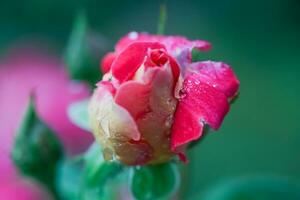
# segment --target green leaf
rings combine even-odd
[[[179,172],[177,166],[171,162],[157,165],[152,165],[133,168],[131,179],[131,190],[136,199],[141,200],[145,200],[162,199],[167,198],[171,195],[177,190],[179,183]]]
[[[11,156],[13,161],[15,165],[22,174],[26,176],[29,176],[39,181],[46,186],[56,195],[55,182],[55,172],[58,161],[62,158],[62,148],[59,141],[55,135],[37,116],[34,108],[33,99],[31,99],[28,106],[24,117],[15,139],[15,141]]]
[[[73,29],[70,36],[67,46],[64,58],[67,68],[72,79],[81,80],[85,81],[93,85],[100,79],[100,71],[98,66],[100,61],[94,56],[93,56],[87,40],[89,34],[87,18],[84,12],[79,12],[74,22]]]
[[[78,126],[83,129],[87,131],[91,132],[91,129],[88,117],[88,106],[89,100],[87,99],[85,100],[73,103],[68,107],[68,115],[71,121]]]

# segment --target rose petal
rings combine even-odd
[[[131,44],[120,53],[113,62],[111,67],[113,76],[118,79],[121,83],[125,81],[130,79],[135,74],[136,70],[140,67],[144,60],[147,53],[148,49],[164,49],[163,45],[159,43],[149,42],[137,42]]]
[[[238,90],[239,86],[239,81],[230,66],[224,63],[220,62],[205,61],[203,62],[197,62],[188,67],[188,70],[191,74],[191,72],[195,72],[199,74],[200,81],[212,86],[217,89],[224,93],[228,98],[235,96]]]
[[[139,140],[140,138],[140,134],[134,120],[128,112],[128,111],[114,102],[113,97],[110,90],[111,87],[107,87],[107,82],[104,84],[99,84],[98,82],[98,87],[95,91],[90,104],[89,110],[92,122],[92,128],[95,130],[94,133],[98,133],[97,138],[103,138],[103,141],[106,141],[108,139],[115,139],[127,137],[128,139]]]
[[[115,151],[119,159],[124,163],[130,165],[141,165],[145,164],[150,160],[152,159],[153,155],[153,149],[147,142],[142,140],[140,141],[134,141],[130,140],[132,141],[125,141],[127,142],[121,141],[114,141]]]
[[[103,73],[106,73],[110,71],[111,66],[117,55],[113,52],[110,52],[106,54],[101,61],[101,68]]]
[[[126,48],[129,45],[134,42],[158,42],[164,44],[168,50],[175,51],[179,48],[180,49],[189,47],[190,49],[195,48],[202,51],[206,51],[210,49],[211,47],[210,43],[206,41],[202,40],[188,40],[187,38],[180,36],[170,36],[156,35],[152,35],[147,33],[143,33],[131,32],[128,34],[120,39],[116,45],[116,51],[119,52]]]
[[[179,104],[178,108],[176,110],[175,117],[172,129],[171,142],[171,148],[174,152],[177,148],[177,147],[181,146],[191,141],[199,139],[202,134],[203,129],[204,125],[203,122],[200,121],[199,117],[195,115],[191,112],[189,107],[184,104]]]
[[[197,127],[196,122],[201,123],[206,123],[214,129],[218,129],[222,123],[223,119],[229,110],[229,105],[226,97],[223,93],[211,86],[204,83],[200,81],[201,76],[198,74],[192,74],[185,78],[183,84],[183,88],[181,89],[179,102],[175,116],[175,120],[173,125],[171,139],[171,148],[174,150],[180,145],[187,143],[201,136],[202,128],[203,124]],[[177,124],[182,123],[183,125]],[[182,128],[187,130],[180,129]]]
[[[167,160],[171,154],[169,144],[169,138],[173,117],[177,102],[173,94],[173,79],[171,65],[167,62],[164,66],[149,68],[148,71],[144,72],[142,78],[138,81],[146,81],[144,82],[139,82],[135,80],[123,83],[117,92],[115,98],[116,103],[117,103],[128,110],[135,120],[138,126],[144,140],[148,142],[154,148],[152,162],[161,162]]]
[[[131,32],[124,37],[120,39],[116,46],[116,52],[120,52],[121,51],[127,47],[134,42],[158,42],[163,44],[166,48],[168,53],[175,57],[180,64],[183,65],[187,62],[190,63],[191,61],[191,52],[193,48],[195,48],[201,51],[206,51],[210,49],[211,48],[211,44],[209,42],[201,40],[188,40],[187,38],[180,36],[172,36],[154,35],[143,33]]]
[[[134,119],[137,119],[142,116],[148,112],[149,112],[149,104],[150,86],[145,84],[134,81],[130,81],[121,85],[117,93],[115,98],[115,102],[126,109],[131,115]]]

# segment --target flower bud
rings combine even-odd
[[[32,100],[31,100],[28,107],[21,125],[17,135],[16,135],[14,147],[11,155],[15,165],[23,175],[32,177],[36,179],[45,185],[54,190],[54,178],[56,165],[58,161],[62,156],[62,151],[60,143],[56,137],[49,128],[47,128],[45,124],[38,119],[35,112]]]
[[[239,82],[228,65],[222,63],[209,61],[192,63],[191,56],[192,49],[207,50],[211,45],[207,42],[198,40],[190,41],[180,36],[159,36],[131,32],[117,43],[115,53],[109,53],[109,61],[102,62],[102,68],[107,72],[98,84],[91,99],[89,107],[89,113],[94,135],[102,147],[104,156],[107,160],[116,159],[127,165],[140,165],[161,163],[167,161],[175,154],[185,161],[184,150],[189,142],[199,139],[202,133],[204,125],[207,124],[214,129],[218,129],[229,109],[229,99],[233,98],[237,92],[239,86]]]

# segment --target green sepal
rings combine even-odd
[[[62,158],[63,153],[61,145],[58,139],[55,135],[38,117],[35,111],[34,106],[33,98],[31,98],[27,108],[26,112],[16,136],[11,154],[12,159],[14,163],[17,168],[23,175],[31,177],[37,180],[43,184],[51,190],[55,196],[56,191],[55,186],[55,172],[58,161]]]
[[[80,101],[76,102],[75,102],[69,105],[67,112],[70,120],[79,127],[91,133],[91,129],[88,116],[88,107],[89,99],[88,99]]]
[[[84,171],[85,175],[85,182],[88,186],[92,187],[100,185],[104,185],[107,181],[115,175],[122,171],[123,167],[122,166],[119,162],[111,161],[105,161],[102,155],[101,149],[99,144],[95,143],[90,147],[90,148],[86,155],[85,156],[84,161],[85,159],[85,167]]]
[[[114,199],[115,193],[110,190],[116,186],[113,185],[118,185],[119,180],[118,177],[123,171],[124,167],[119,162],[111,161],[105,161],[103,158],[101,149],[99,144],[95,142],[90,148],[86,154],[84,158],[84,167],[82,176],[83,180],[83,186],[81,190],[81,199]]]
[[[164,164],[143,166],[132,168],[131,183],[131,189],[132,193],[137,200],[143,200],[164,199],[168,199],[171,195],[175,193],[178,188],[179,184],[179,171],[177,167],[174,163],[169,162]]]

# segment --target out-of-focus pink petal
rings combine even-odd
[[[189,74],[185,79],[183,83],[183,87],[180,92],[180,98],[179,103],[177,107],[178,112],[176,112],[175,117],[171,139],[172,149],[176,149],[178,146],[178,144],[183,144],[187,143],[200,137],[202,129],[203,123],[207,123],[207,124],[214,129],[218,129],[222,123],[223,119],[229,110],[229,104],[226,96],[222,92],[207,84],[200,81],[202,77],[198,74]],[[184,121],[191,121],[191,123],[182,123],[186,125],[185,129],[188,131],[177,129],[184,125],[176,124],[181,122],[186,118],[188,119]],[[197,122],[201,124],[197,129],[195,123]],[[181,135],[181,133],[185,133],[185,135]],[[190,128],[187,127],[191,124]],[[191,135],[191,138],[187,137]],[[192,120],[190,119],[195,118]],[[176,140],[181,139],[178,141]]]
[[[90,133],[88,133],[79,128],[75,124],[71,123],[67,115],[67,111],[68,107],[71,103],[88,97],[89,94],[87,86],[77,82],[72,82],[68,81],[62,82],[56,81],[51,84],[42,86],[37,88],[36,93],[36,100],[37,110],[40,116],[58,135],[64,146],[66,147],[67,153],[74,154],[82,152],[90,145],[93,139]]]
[[[18,179],[19,180],[14,180],[6,182],[1,182],[0,185],[0,199],[3,200],[48,200],[52,199],[49,194],[49,193],[44,190],[41,186],[36,183],[29,181]]]
[[[56,131],[64,146],[68,153],[76,153],[81,152],[87,148],[93,140],[92,136],[74,125],[70,122],[67,116],[67,106],[71,103],[82,99],[88,97],[89,93],[87,85],[80,83],[71,82],[67,74],[64,70],[61,62],[57,57],[49,55],[37,49],[31,48],[29,49],[25,46],[16,50],[0,60],[0,70],[0,124],[0,144],[2,151],[10,153],[13,143],[15,134],[22,119],[22,117],[28,103],[30,93],[35,92],[38,115],[44,120],[49,127]]]
[[[224,63],[220,62],[205,61],[203,62],[197,62],[190,65],[186,70],[190,73],[198,73],[199,75],[199,80],[219,90],[225,94],[228,98],[234,97],[236,94],[238,90],[239,86],[239,81],[230,66]]]
[[[115,54],[117,53],[112,52],[108,52],[110,53],[107,53],[101,61],[101,68],[103,73],[106,73],[110,71],[111,66],[117,55]]]
[[[164,47],[162,44],[153,42],[137,42],[131,44],[120,53],[113,62],[111,67],[113,76],[118,79],[121,83],[131,78],[132,78],[136,71],[141,65],[145,59],[146,54],[147,56],[147,51],[151,49],[164,49]]]

